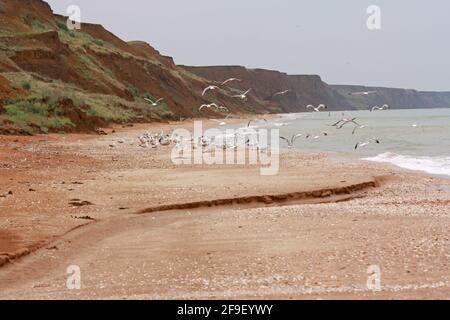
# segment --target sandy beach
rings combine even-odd
[[[274,176],[260,176],[259,166],[241,165],[214,166],[202,165],[175,166],[170,159],[170,148],[144,149],[129,143],[144,131],[167,131],[180,125],[173,123],[106,129],[109,135],[47,135],[31,137],[0,136],[0,299],[244,299],[315,299],[319,298],[370,299],[450,299],[449,259],[450,255],[450,180],[417,172],[402,170],[392,166],[359,161],[342,154],[294,151],[283,152],[280,157],[280,173]],[[67,268],[70,264],[79,266],[82,273],[82,290],[67,290]],[[378,265],[381,271],[381,291],[373,292],[367,288],[368,266]]]

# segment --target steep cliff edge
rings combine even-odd
[[[236,92],[226,88],[212,92],[202,97],[202,90],[211,83],[207,80],[178,67],[172,58],[162,55],[147,43],[138,41],[127,42],[117,37],[100,25],[87,23],[83,23],[80,30],[69,30],[66,24],[67,18],[53,13],[49,5],[42,0],[1,0],[0,5],[0,74],[11,83],[11,87],[22,88],[28,95],[0,99],[0,126],[15,124],[21,132],[29,133],[54,131],[95,130],[99,124],[153,121],[162,121],[184,117],[223,117],[224,113],[211,109],[199,111],[200,104],[215,102],[220,105],[225,105],[232,113],[279,112],[282,110],[252,95],[246,102],[231,96]],[[156,106],[150,104],[143,99],[165,98],[163,102]]]
[[[431,108],[450,107],[450,92],[429,92],[392,88],[343,85],[327,85],[318,75],[289,75],[282,72],[258,69],[250,69],[240,66],[209,66],[203,67],[181,66],[187,70],[211,81],[233,77],[244,80],[239,84],[243,87],[253,88],[255,92],[261,99],[279,104],[284,112],[302,112],[307,104],[317,105],[324,102],[331,110],[342,110],[367,109],[372,106],[388,104],[393,108]],[[353,96],[352,92],[377,91],[373,94]],[[290,89],[286,95],[274,97],[274,93]]]
[[[221,66],[201,67],[181,66],[185,69],[190,72],[198,75],[211,81],[217,81],[234,77],[243,80],[238,84],[241,89],[252,88],[257,96],[261,99],[279,105],[284,112],[300,112],[305,111],[306,105],[311,104],[317,105],[323,103],[327,105],[330,110],[340,110],[351,109],[352,105],[348,102],[346,98],[333,89],[321,80],[320,76],[316,75],[290,75],[277,71],[258,69],[250,69],[240,66]],[[274,94],[285,90],[291,90],[283,96],[274,96]]]
[[[347,97],[348,100],[353,107],[357,109],[367,109],[367,106],[371,106],[387,104],[396,109],[421,108],[445,108],[450,107],[450,92],[429,92],[413,90],[393,88],[359,86],[343,85],[333,85],[330,87],[342,95]],[[360,96],[354,96],[350,94],[353,92],[369,92],[373,91],[376,93]]]

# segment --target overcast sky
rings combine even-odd
[[[442,0],[282,0],[108,0],[48,0],[55,12],[64,13],[68,5],[77,4],[82,10],[82,21],[101,24],[124,40],[145,40],[165,55],[173,56],[177,64],[196,65],[242,65],[252,68],[264,68],[278,70],[291,74],[319,74],[327,82],[333,84],[357,84],[409,88],[424,90],[450,90],[450,0]],[[381,30],[372,31],[367,28],[366,21],[369,16],[366,12],[369,5],[378,5],[381,10]]]

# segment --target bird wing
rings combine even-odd
[[[158,103],[164,100],[164,98],[161,98],[159,99],[154,103]]]
[[[250,89],[249,89],[242,95],[247,95],[248,93],[252,91],[251,87]]]
[[[297,134],[293,136],[291,140],[292,144],[299,138],[303,136],[303,134]]]
[[[343,122],[345,121],[343,120],[339,120],[339,121],[329,126],[337,126]]]
[[[288,144],[289,145],[291,145],[291,143],[289,139],[285,137],[281,136],[279,138],[286,141]]]
[[[151,103],[152,104],[156,103],[154,102],[149,98],[144,98],[145,101],[146,99],[146,101]]]

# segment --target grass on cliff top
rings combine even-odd
[[[134,122],[140,119],[149,120],[159,120],[171,118],[173,114],[165,103],[156,108],[150,108],[147,102],[138,97],[133,101],[128,101],[116,96],[90,93],[83,91],[71,84],[64,83],[60,81],[40,81],[25,73],[1,73],[6,78],[11,81],[13,87],[20,88],[27,87],[29,95],[25,97],[4,102],[3,112],[0,107],[0,117],[8,119],[25,132],[30,134],[37,133],[45,133],[49,131],[60,131],[69,126],[73,128],[74,124],[69,118],[65,117],[62,110],[58,105],[58,100],[66,98],[72,100],[75,107],[89,116],[102,119],[109,123],[125,123]],[[47,103],[42,103],[43,98],[47,98]]]
[[[61,113],[58,113],[58,110],[51,110],[54,106],[38,102],[28,101],[21,101],[13,104],[10,104],[4,107],[7,119],[12,122],[25,132],[29,134],[33,134],[35,129],[33,128],[38,128],[43,133],[47,133],[51,130],[63,129],[69,126],[73,127],[75,126],[70,119],[63,117]],[[53,114],[49,113],[53,111]]]

